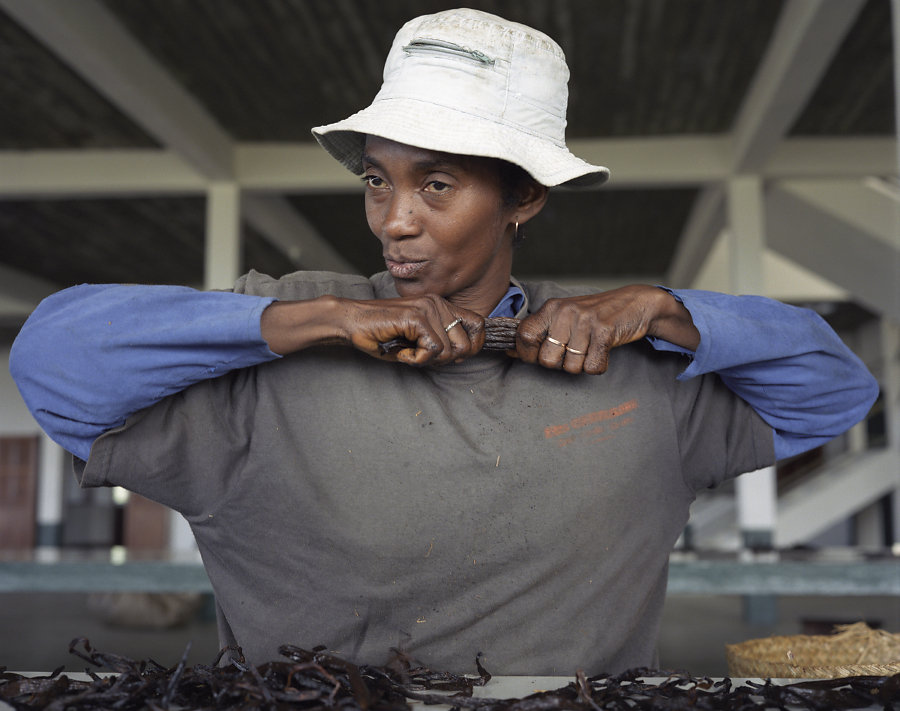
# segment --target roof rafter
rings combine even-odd
[[[863,6],[865,0],[844,0],[838,3],[821,0],[790,0],[783,9],[768,49],[754,77],[734,124],[732,158],[734,173],[758,172],[784,137],[814,91],[830,62]]]
[[[738,113],[731,136],[730,172],[735,173],[759,172],[771,159],[776,148],[783,140],[793,122],[802,110],[863,6],[865,0],[848,0],[838,3],[821,0],[789,0],[782,11],[771,41]],[[713,209],[709,201],[725,199],[725,190],[710,193],[708,187],[695,203],[694,211],[698,215],[690,217],[679,240],[678,255],[672,262],[679,269],[670,273],[672,283],[691,283],[717,235],[725,226],[725,209]],[[707,218],[711,215],[719,220],[713,223]],[[687,249],[690,254],[679,254]]]
[[[0,6],[130,118],[163,145],[175,151],[206,179],[229,179],[233,172],[233,147],[231,138],[212,117],[121,25],[97,0],[80,0],[76,4],[65,0],[0,0]]]
[[[900,292],[897,288],[897,276],[900,269],[900,240],[898,236],[896,220],[897,203],[891,198],[856,181],[785,181],[774,185],[767,199],[766,216],[767,241],[770,248],[822,276],[850,292],[876,311],[900,321]]]
[[[207,182],[175,153],[164,149],[0,151],[0,199],[55,198],[73,199],[82,197],[198,194],[206,190]]]
[[[177,82],[151,54],[143,48],[107,9],[96,0],[80,0],[77,4],[65,0],[0,0],[0,6],[127,115],[185,163],[178,166],[172,156],[156,160],[150,175],[161,179],[156,188],[167,192],[174,187],[170,180],[182,187],[193,187],[191,177],[184,168],[193,168],[209,186],[219,181],[234,181],[234,141],[201,104]],[[332,248],[311,228],[305,232],[304,243],[309,253],[326,253]],[[116,157],[107,153],[105,178],[121,175],[122,165],[113,166]],[[280,234],[270,239],[278,249],[284,249],[284,234]],[[321,243],[318,250],[310,250],[309,246],[315,239]],[[98,176],[95,171],[81,174],[82,179],[87,175]],[[19,179],[15,182],[24,190],[23,182]]]

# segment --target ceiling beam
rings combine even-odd
[[[106,8],[96,0],[39,0],[0,0],[0,6],[13,18],[160,143],[179,154],[204,177],[215,180],[232,178],[233,148],[231,139],[210,114],[135,40]]]
[[[900,253],[900,234],[898,222],[900,215],[900,188],[886,181],[872,180],[863,181],[838,178],[827,180],[787,180],[777,182],[777,189],[789,192],[811,206],[882,241]],[[900,281],[896,284],[900,292]],[[896,275],[900,280],[900,270]]]
[[[837,176],[848,178],[861,178],[872,176],[897,175],[897,157],[900,144],[896,136],[854,136],[849,138],[841,137],[794,137],[783,140],[772,152],[768,160],[759,172],[765,179],[804,178],[830,178]]]
[[[771,40],[737,115],[730,138],[729,172],[733,174],[744,173],[757,173],[772,160],[773,155],[811,95],[840,44],[862,7],[864,0],[847,0],[840,2],[825,0],[788,0],[780,15]],[[710,223],[710,218],[724,213],[725,190],[706,187],[699,195],[679,239],[669,274],[680,284],[689,285],[696,277],[711,245],[710,234],[725,223]]]
[[[900,322],[900,290],[897,286],[900,272],[900,236],[897,231],[896,213],[897,205],[892,199],[855,181],[838,181],[828,186],[817,186],[813,182],[779,183],[770,188],[766,203],[766,234],[769,248],[835,283],[849,292],[870,308]]]
[[[316,143],[238,143],[235,152],[235,174],[239,183],[247,189],[257,191],[286,192],[345,192],[363,189],[359,178],[342,166]]]
[[[732,155],[734,173],[757,172],[768,160],[775,147],[780,143],[809,100],[830,62],[863,6],[865,0],[791,0],[784,7],[767,50],[746,94],[734,125]]]
[[[202,194],[209,183],[174,152],[163,149],[104,149],[94,150],[0,151],[0,199],[189,194]],[[695,136],[686,138],[600,139],[579,140],[573,148],[582,158],[612,165],[613,178],[605,188],[682,187],[718,183],[730,177],[723,148],[728,139],[716,136]],[[359,179],[344,168],[316,144],[284,143],[238,143],[235,147],[235,181],[242,189],[257,192],[359,192],[362,188]],[[837,174],[848,178],[896,174],[897,141],[894,137],[790,138],[777,147],[761,172],[763,178],[831,178]]]
[[[157,149],[107,149],[100,150],[0,151],[0,199],[35,199],[144,196],[204,193],[207,182],[192,169],[176,154],[170,151]]]
[[[730,139],[726,136],[704,135],[681,135],[677,136],[599,139],[576,139],[568,142],[569,148],[574,154],[591,163],[604,165],[610,168],[611,174],[609,182],[603,185],[602,190],[644,186],[650,184],[661,187],[693,186],[719,180],[728,175]]]
[[[266,235],[298,268],[333,271],[348,273],[356,273],[356,268],[341,256],[320,234],[312,224],[281,197],[244,194],[242,201],[242,213],[247,223]]]
[[[15,176],[0,182],[0,196],[49,196],[66,194],[65,183],[71,185],[67,196],[150,194],[214,191],[225,182],[237,189],[244,187],[235,180],[235,144],[207,110],[165,70],[98,0],[40,0],[0,0],[0,6],[168,150],[159,152],[113,151],[91,151],[79,156],[57,154],[55,162],[47,152],[36,155],[0,154],[0,175]],[[285,248],[285,224],[301,227],[305,266],[320,269],[346,263],[301,216],[294,214],[289,204],[250,200],[251,214],[246,217],[277,248]],[[293,253],[288,244],[288,258]],[[3,167],[16,169],[8,173]]]

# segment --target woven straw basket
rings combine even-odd
[[[900,635],[873,629],[861,622],[849,625],[838,625],[834,635],[813,635],[779,636],[748,640],[742,643],[726,645],[726,654],[731,677],[770,678],[836,678],[852,676],[888,676],[900,673]]]

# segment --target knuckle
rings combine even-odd
[[[555,369],[559,369],[560,365],[558,359],[551,357],[546,354],[542,352],[538,356],[538,363],[546,368]]]

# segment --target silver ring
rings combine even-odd
[[[462,318],[457,318],[445,327],[445,332],[449,332],[451,329],[458,325],[462,322]]]
[[[566,348],[566,344],[555,339],[553,337],[547,336],[546,340],[553,344],[557,345],[561,347]]]
[[[572,348],[568,346],[566,346],[566,351],[577,355],[585,355],[586,352]]]

